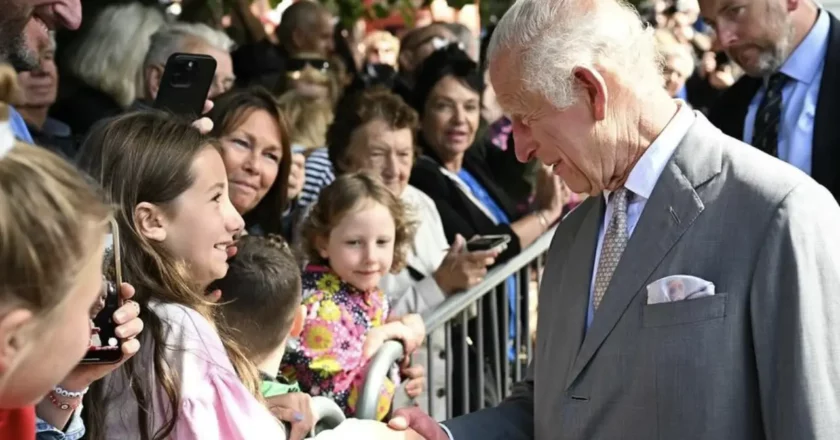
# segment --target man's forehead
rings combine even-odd
[[[702,17],[707,20],[714,20],[718,14],[721,9],[731,2],[731,0],[699,0],[700,10]]]

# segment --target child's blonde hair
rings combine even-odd
[[[381,204],[389,210],[395,222],[394,251],[391,273],[398,273],[406,266],[408,254],[412,247],[417,225],[409,208],[388,188],[382,183],[379,177],[364,172],[341,175],[321,192],[317,201],[305,221],[302,230],[304,252],[311,263],[320,264],[329,263],[319,254],[318,239],[328,238],[331,232],[347,213],[358,208],[360,203],[366,200],[371,200]]]
[[[55,309],[68,295],[82,266],[89,262],[100,245],[110,213],[93,184],[65,160],[47,150],[11,139],[9,120],[10,109],[6,104],[18,93],[15,71],[7,66],[0,66],[0,153],[0,306],[5,307],[24,307],[37,314],[46,314]]]
[[[307,150],[326,146],[326,133],[334,117],[332,106],[326,101],[305,96],[293,89],[281,96],[278,100],[278,106],[285,115],[290,128],[290,137],[292,144],[303,146]]]

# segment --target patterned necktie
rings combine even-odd
[[[761,150],[778,158],[778,142],[779,124],[782,114],[782,90],[786,83],[789,77],[781,72],[778,72],[770,76],[767,86],[765,95],[762,98],[756,113],[752,144]]]
[[[629,239],[627,228],[627,206],[630,193],[627,189],[622,187],[611,194],[609,202],[613,206],[612,215],[605,234],[599,259],[594,288],[593,305],[594,310],[597,310],[610,283],[611,278],[616,268]]]

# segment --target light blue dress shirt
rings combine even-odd
[[[15,137],[21,141],[31,144],[35,144],[23,118],[14,108],[10,108],[10,112],[9,119],[10,126]]]
[[[778,157],[810,175],[812,170],[812,150],[815,116],[828,45],[830,25],[829,14],[820,9],[817,20],[807,35],[786,60],[780,70],[790,78],[782,90],[782,115],[779,128],[778,145]],[[752,143],[756,112],[761,100],[766,91],[767,78],[763,86],[754,96],[748,108],[744,128],[744,142]]]

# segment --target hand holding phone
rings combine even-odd
[[[495,235],[475,236],[466,243],[466,248],[468,252],[483,251],[495,250],[501,252],[505,250],[512,237],[508,235],[505,234],[501,235]]]
[[[109,228],[106,238],[103,266],[103,284],[100,296],[91,309],[91,333],[89,349],[81,363],[116,363],[123,357],[121,340],[116,333],[117,325],[114,321],[114,315],[123,303],[119,292],[122,281],[119,234],[117,225],[115,220],[111,219],[108,224]]]
[[[167,61],[155,101],[155,108],[196,119],[204,113],[207,99],[215,76],[216,62],[214,58],[206,55],[179,53],[174,53]]]

